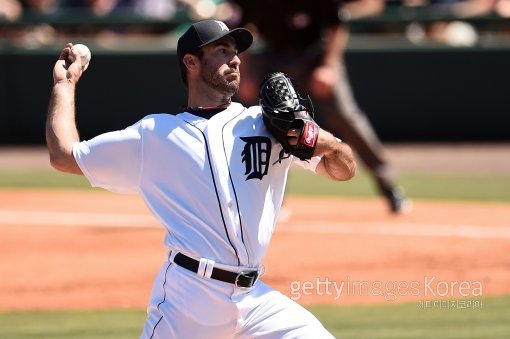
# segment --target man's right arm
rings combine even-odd
[[[50,158],[51,165],[58,170],[64,172],[82,175],[82,172],[79,167],[74,158],[72,148],[74,143],[79,141],[79,137],[75,121],[75,95],[76,85],[83,72],[81,62],[81,58],[76,54],[74,58],[75,62],[66,65],[66,61],[71,50],[73,44],[68,44],[61,53],[59,59],[56,63],[53,71],[54,83],[50,99],[46,124],[46,140]]]

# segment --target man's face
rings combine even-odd
[[[203,56],[200,61],[200,76],[202,80],[212,88],[225,95],[231,96],[236,93],[239,88],[240,78],[239,66],[240,62],[235,41],[232,37],[227,36],[216,42],[210,44],[203,47]]]

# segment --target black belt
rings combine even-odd
[[[228,271],[221,269],[217,268],[213,268],[211,278],[217,280],[224,282],[233,284],[237,287],[246,288],[252,287],[257,280],[259,274],[258,271],[241,272],[239,273]],[[192,272],[197,273],[199,269],[199,261],[182,254],[183,253],[177,253],[174,258],[173,262],[182,267]]]

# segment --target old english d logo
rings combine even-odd
[[[242,160],[245,164],[246,168],[245,175],[247,175],[246,180],[257,178],[262,181],[262,177],[267,174],[271,151],[271,142],[269,137],[255,136],[257,137],[240,137],[246,144],[241,154],[242,156]]]
[[[214,20],[220,27],[222,31],[229,31],[228,27],[226,26],[224,22],[216,20]]]

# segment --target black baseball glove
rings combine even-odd
[[[305,99],[301,98],[299,94],[294,87],[290,78],[285,74],[281,72],[276,72],[266,76],[262,82],[259,93],[259,100],[263,115],[263,120],[267,129],[271,132],[275,139],[281,143],[284,152],[295,156],[302,160],[307,160],[311,158],[315,149],[318,137],[319,127],[313,119],[314,115],[313,105],[309,96]],[[292,127],[300,131],[297,143],[296,145],[289,145],[287,133]]]

